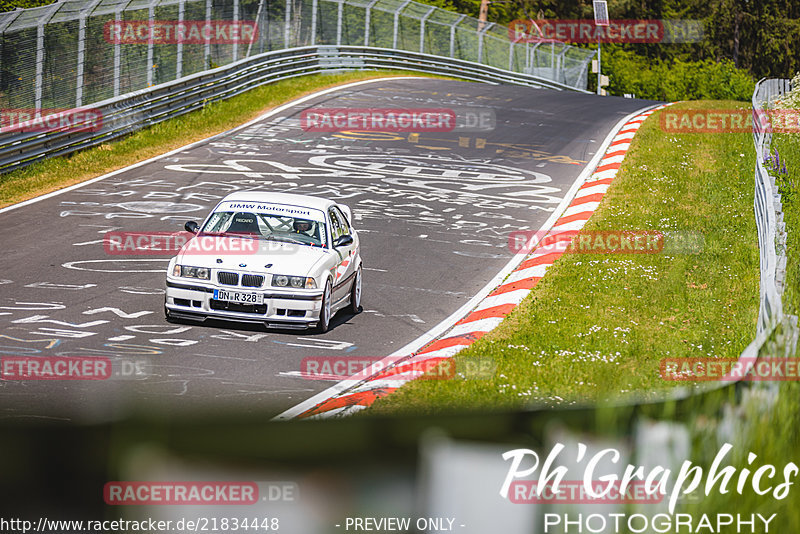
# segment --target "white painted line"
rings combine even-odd
[[[482,301],[475,310],[476,311],[492,308],[498,306],[510,304],[517,305],[531,292],[527,289],[519,289],[517,290],[511,291],[497,295],[489,296]]]
[[[574,215],[579,213],[590,212],[594,212],[601,202],[586,202],[569,208],[564,212],[563,216],[569,216]]]
[[[601,166],[612,163],[621,163],[625,157],[625,155],[620,155],[607,157],[602,160],[600,166]]]
[[[607,170],[598,172],[592,175],[592,179],[599,180],[606,179],[615,177],[618,171],[617,169],[609,169]]]
[[[629,149],[631,143],[629,141],[625,140],[625,141],[618,143],[620,144],[613,145],[612,150],[615,152],[619,151],[623,151],[627,152]]]
[[[526,269],[513,272],[504,282],[506,284],[528,279],[533,278],[539,278],[543,277],[547,269],[550,267],[551,263],[537,265]]]
[[[467,323],[458,324],[447,333],[448,337],[453,337],[476,332],[487,332],[492,330],[498,326],[503,321],[504,317],[490,317],[475,321],[471,321]]]
[[[439,358],[449,358],[453,356],[471,344],[467,341],[464,341],[463,344],[460,344],[433,351],[428,353],[424,353],[424,356],[429,356]]]
[[[165,153],[111,172],[101,176],[30,199],[0,209],[0,214],[60,195],[97,182],[127,171],[175,154],[244,128],[270,117],[292,107],[303,103],[314,98],[334,92],[369,83],[383,82],[389,80],[412,79],[430,79],[425,77],[409,76],[389,77],[364,80],[330,88],[299,98],[273,109],[250,121],[234,128],[207,138],[197,141]]]
[[[599,184],[582,188],[575,197],[578,198],[595,194],[602,193],[604,194],[610,188],[610,184]]]
[[[555,228],[560,232],[569,231],[577,231],[583,228],[586,222],[585,220],[577,220],[567,223],[561,224]]]
[[[625,133],[621,133],[615,137],[614,141],[625,140],[629,140],[633,138],[636,132],[637,131],[630,131],[632,132]]]

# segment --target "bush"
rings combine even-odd
[[[668,101],[709,99],[750,101],[753,92],[755,81],[746,70],[736,68],[729,59],[718,62],[708,60],[687,62],[679,60],[668,61],[650,60],[629,51],[611,49],[603,54],[603,72],[609,76],[608,94],[620,96],[626,93],[633,93],[639,98]]]
[[[792,109],[800,109],[800,71],[792,79],[792,90],[787,94],[777,100],[775,104],[777,108]]]

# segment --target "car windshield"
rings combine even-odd
[[[314,219],[290,216],[282,214],[265,213],[246,211],[216,211],[211,216],[200,233],[231,236],[246,236],[259,239],[281,241],[305,245],[325,247],[326,243],[325,223]]]

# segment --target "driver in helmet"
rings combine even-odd
[[[309,237],[313,237],[312,228],[312,222],[308,220],[300,219],[295,219],[293,223],[294,232],[305,235]]]

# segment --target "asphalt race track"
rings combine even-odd
[[[527,88],[425,79],[396,79],[364,84],[317,97],[248,126],[68,192],[1,213],[3,269],[0,275],[0,356],[105,356],[112,360],[119,375],[99,381],[0,381],[0,417],[100,421],[118,419],[133,411],[255,411],[275,415],[333,384],[300,376],[302,358],[311,356],[384,357],[430,330],[480,290],[513,256],[507,245],[510,231],[540,229],[615,124],[623,117],[649,106],[652,102]],[[330,197],[351,207],[361,236],[364,267],[363,313],[353,317],[340,312],[325,335],[269,330],[259,326],[218,322],[169,324],[162,312],[167,256],[118,256],[105,253],[102,236],[108,231],[179,231],[187,219],[201,221],[220,198],[231,192],[250,188]],[[496,128],[437,133],[304,132],[298,118],[302,109],[314,107],[425,108],[482,109],[495,112]]]

